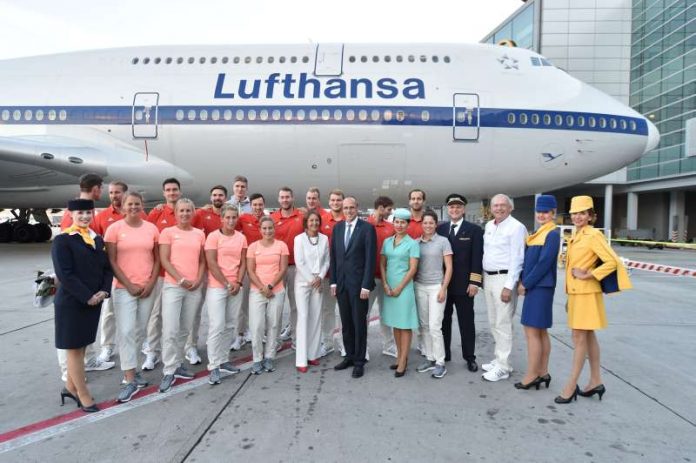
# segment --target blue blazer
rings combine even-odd
[[[560,244],[560,233],[558,229],[554,229],[547,234],[543,245],[528,245],[525,250],[524,263],[521,278],[522,283],[527,290],[531,290],[535,287],[542,287],[555,288],[557,280],[557,260]]]
[[[86,305],[89,299],[97,292],[102,290],[110,294],[112,289],[113,275],[107,255],[104,249],[104,242],[101,236],[95,236],[95,249],[85,243],[79,235],[60,234],[55,237],[52,247],[52,255],[55,272],[59,282],[58,289],[54,301],[56,305],[66,305],[77,306]]]
[[[330,262],[331,284],[337,285],[337,291],[346,290],[350,292],[359,293],[361,289],[373,290],[375,285],[374,280],[376,256],[376,233],[374,227],[365,220],[357,219],[347,250],[344,244],[346,221],[341,221],[336,224],[333,231],[330,246]]]

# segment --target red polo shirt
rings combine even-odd
[[[320,232],[324,234],[328,237],[329,243],[331,242],[332,233],[334,228],[337,223],[344,220],[342,213],[338,220],[335,219],[330,211],[326,211],[322,216],[322,223]]]
[[[407,234],[413,239],[417,239],[422,236],[423,231],[422,228],[422,217],[419,221],[412,218],[409,223],[407,230]]]
[[[120,212],[116,211],[112,204],[110,206],[104,209],[97,214],[93,220],[93,228],[95,232],[103,236],[104,236],[108,227],[117,221],[123,219],[124,215]],[[147,215],[143,212],[141,212],[141,218],[145,220],[147,219]]]
[[[157,227],[160,232],[164,229],[173,226],[177,223],[175,216],[174,209],[166,204],[159,208],[153,208],[147,216],[147,220],[152,223]]]
[[[289,265],[294,265],[294,238],[305,230],[303,223],[304,215],[297,209],[293,209],[290,215],[291,216],[283,217],[280,209],[270,214],[275,224],[275,237],[286,244],[290,253],[289,258]]]
[[[212,209],[198,209],[192,221],[192,226],[199,229],[203,230],[206,236],[207,237],[212,231],[218,230],[222,227],[221,218],[218,212],[211,208]]]
[[[382,246],[385,239],[389,237],[394,235],[395,231],[392,223],[385,221],[380,222],[378,225],[374,216],[371,216],[366,220],[375,227],[376,234],[377,238],[377,264],[375,268],[375,278],[381,279],[380,263],[381,253]]]
[[[236,230],[241,232],[246,237],[248,245],[262,238],[260,227],[259,218],[251,213],[245,213],[240,215],[236,226]]]

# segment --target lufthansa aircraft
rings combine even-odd
[[[242,174],[250,178],[250,191],[267,193],[273,199],[277,188],[285,184],[300,190],[314,184],[325,192],[337,186],[365,201],[382,194],[401,200],[411,188],[422,187],[435,202],[454,190],[479,198],[499,191],[514,195],[532,194],[594,178],[629,164],[657,145],[660,137],[654,125],[637,112],[567,74],[540,55],[524,49],[488,45],[362,44],[314,44],[306,45],[222,46],[169,46],[90,51],[0,61],[0,207],[15,209],[15,231],[32,213],[39,222],[46,222],[45,208],[63,207],[77,192],[77,178],[85,172],[96,172],[108,180],[122,179],[153,202],[161,198],[161,181],[168,176],[180,179],[184,195],[202,203],[215,183],[229,184],[234,175]]]

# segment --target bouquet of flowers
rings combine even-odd
[[[51,271],[38,271],[36,279],[34,281],[34,300],[33,305],[37,308],[43,308],[53,303],[54,296],[57,290],[55,273]]]

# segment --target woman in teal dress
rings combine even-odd
[[[410,212],[406,209],[397,209],[393,215],[393,223],[395,231],[395,235],[385,240],[382,246],[380,264],[382,275],[387,275],[382,280],[384,287],[384,306],[382,314],[382,323],[393,328],[397,351],[397,363],[390,368],[396,369],[395,376],[400,378],[405,374],[413,330],[419,329],[419,323],[413,283],[413,279],[417,271],[420,249],[418,242],[414,240],[406,233],[410,220]]]

